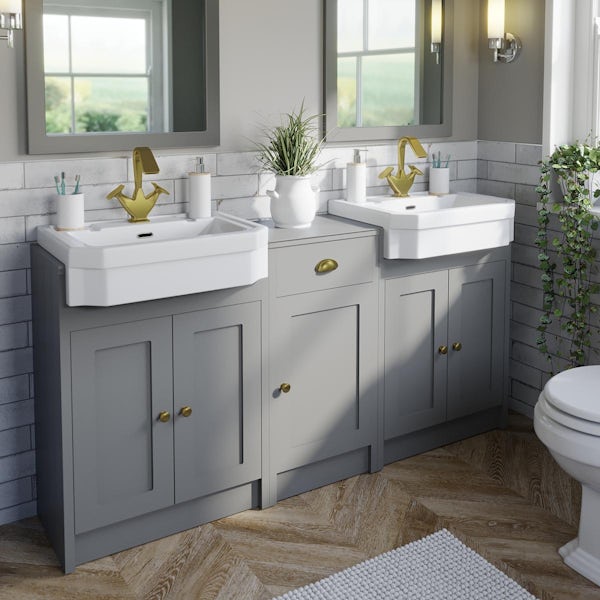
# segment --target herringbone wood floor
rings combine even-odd
[[[514,415],[508,430],[492,432],[387,466],[381,473],[359,476],[289,499],[263,511],[249,511],[102,559],[78,567],[75,573],[63,577],[38,521],[33,519],[0,528],[0,599],[15,600],[96,600],[101,599],[238,600],[266,599],[323,577],[361,561],[445,527],[541,599],[600,599],[600,589],[564,566],[556,549],[576,535],[580,497],[579,486],[560,471],[533,433],[530,420]]]

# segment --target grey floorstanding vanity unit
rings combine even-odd
[[[280,499],[356,474],[381,469],[382,464],[505,424],[507,390],[509,247],[422,260],[387,260],[380,258],[379,229],[334,217],[319,217],[309,230],[270,230],[269,278],[251,286],[104,308],[66,306],[64,265],[38,246],[31,247],[35,362],[36,430],[39,514],[67,573],[83,562],[249,508],[267,507]]]

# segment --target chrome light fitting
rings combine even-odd
[[[23,29],[22,20],[22,11],[21,0],[0,0],[0,30],[5,30],[6,33],[0,35],[0,40],[6,40],[9,48],[14,48],[14,31]]]
[[[436,55],[436,64],[440,64],[440,59],[442,36],[442,0],[432,0],[431,7],[431,52]]]
[[[488,46],[493,52],[493,62],[509,63],[516,59],[519,55],[522,47],[521,40],[515,35],[505,31],[505,0],[488,0]]]

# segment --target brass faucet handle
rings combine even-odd
[[[109,193],[106,197],[108,199],[112,199],[116,197],[122,192],[126,185],[122,184],[121,184]]]
[[[159,185],[153,182],[152,183],[152,184],[154,187],[155,192],[162,193],[166,195],[170,195],[170,192],[165,189]]]
[[[378,178],[383,179],[385,179],[392,174],[393,170],[393,167],[388,167],[378,175]]]

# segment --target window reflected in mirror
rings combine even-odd
[[[443,7],[444,21],[448,19],[448,7],[452,1],[426,0],[326,0],[326,53],[325,62],[326,84],[326,110],[328,126],[337,129],[328,139],[382,139],[406,133],[401,129],[425,126],[437,126],[424,134],[442,135],[449,130],[449,115],[443,92],[444,77],[449,75],[447,34],[435,48],[440,52],[433,52],[432,39],[432,4]]]
[[[48,133],[57,134],[125,131],[144,132],[151,130],[150,114],[162,114],[160,104],[152,101],[151,91],[160,74],[155,71],[160,65],[152,66],[147,33],[151,25],[151,14],[127,17],[95,14],[99,9],[90,8],[89,14],[63,14],[51,12],[53,6],[48,6],[43,17],[45,94],[46,98],[46,128]]]
[[[128,149],[137,145],[164,147],[217,145],[219,140],[219,0],[27,0],[24,6],[25,14],[29,153],[73,152]]]
[[[202,130],[203,117],[195,117],[179,122],[175,117],[175,103],[190,105],[180,114],[189,116],[195,111],[203,114],[204,72],[200,67],[196,73],[179,65],[202,65],[203,58],[204,7],[201,0],[43,0],[43,49],[46,133],[50,135],[85,134],[104,132],[129,132],[134,133]],[[187,40],[181,35],[174,35],[173,26],[179,22],[185,33],[191,34]]]
[[[423,4],[414,0],[342,0],[338,12],[338,127],[365,127],[408,125],[418,122],[418,107],[414,101],[419,96],[414,83],[419,80],[415,72],[420,48],[416,45],[416,28],[423,17],[419,12]]]

